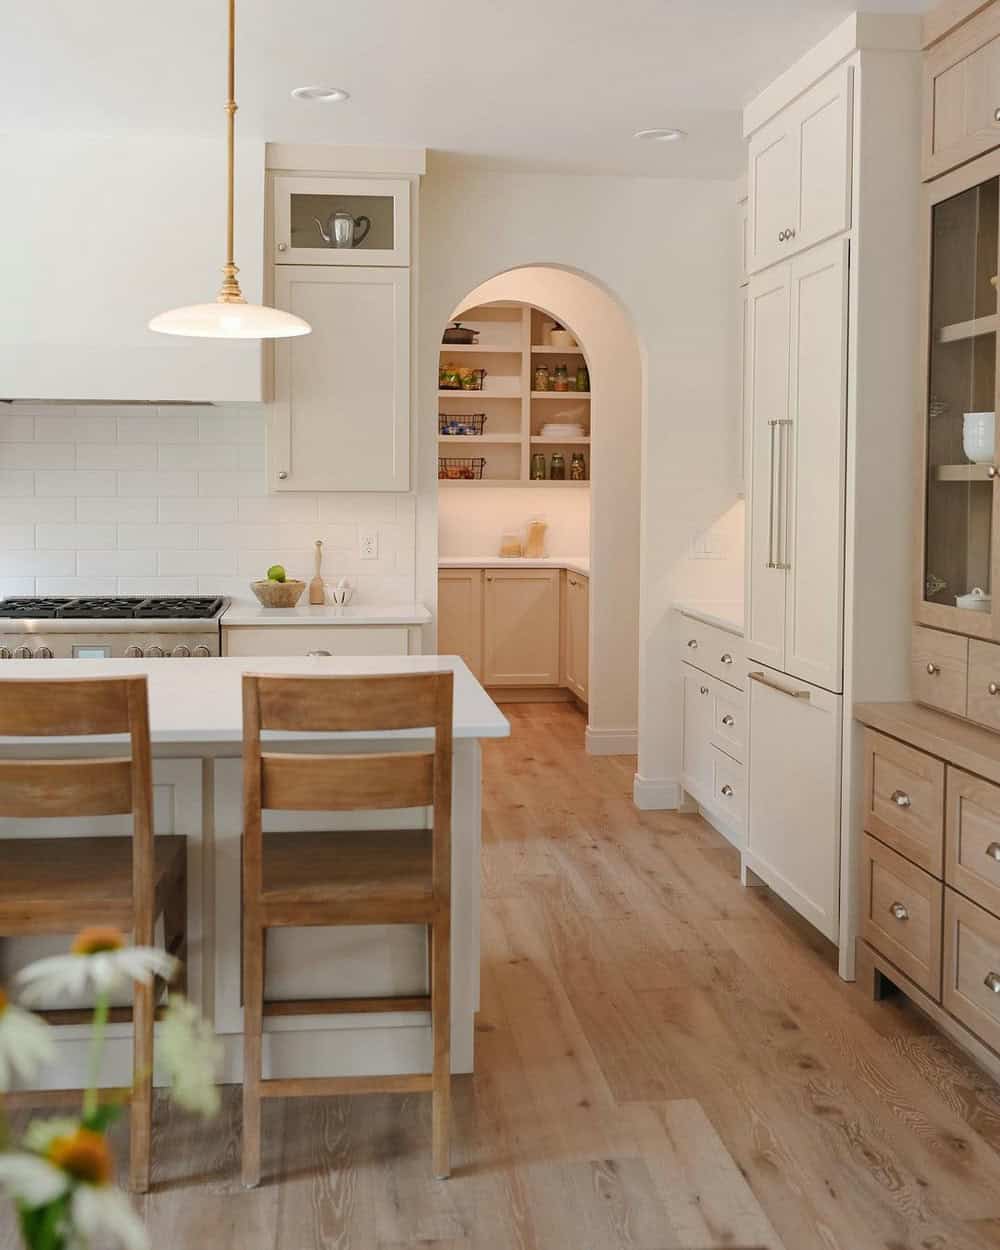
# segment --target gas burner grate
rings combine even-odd
[[[71,601],[61,608],[57,615],[62,618],[101,619],[113,619],[130,618],[137,615],[137,610],[146,601],[141,597],[102,597],[81,598]]]
[[[74,602],[71,598],[49,597],[15,597],[0,601],[0,618],[57,618],[65,606]]]
[[[133,614],[138,618],[155,619],[210,619],[218,615],[224,605],[223,597],[199,596],[189,597],[150,597],[143,601]]]

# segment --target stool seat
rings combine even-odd
[[[288,924],[302,924],[311,904],[323,910],[321,923],[347,922],[356,914],[359,923],[415,923],[430,919],[434,909],[432,832],[426,828],[397,830],[323,831],[272,833],[263,836],[263,887],[260,899],[268,925],[280,925],[285,914]]]
[[[55,921],[71,929],[94,924],[108,924],[129,932],[133,927],[133,838],[114,836],[91,837],[0,839],[0,927],[6,936],[52,932]],[[154,884],[156,913],[162,911],[171,893],[183,876],[186,860],[186,839],[182,836],[166,835],[154,837]]]

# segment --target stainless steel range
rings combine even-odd
[[[221,596],[137,597],[23,597],[0,600],[0,659],[93,658],[206,658],[220,655],[220,618],[229,601]]]

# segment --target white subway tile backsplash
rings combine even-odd
[[[186,496],[196,493],[197,474],[193,472],[175,471],[136,471],[118,473],[118,493],[124,497],[150,498],[164,496]]]
[[[72,575],[77,572],[77,554],[72,551],[51,551],[29,550],[27,551],[6,551],[3,556],[2,570],[5,576],[55,576]]]
[[[77,468],[86,468],[125,470],[155,468],[157,464],[157,450],[155,446],[140,444],[95,444],[81,444],[77,449]]]
[[[6,598],[27,595],[35,594],[35,579],[31,577],[10,577],[0,575],[0,598]]]
[[[263,412],[246,409],[233,412],[212,409],[202,412],[199,417],[199,441],[206,443],[226,443],[239,446],[254,445],[264,445],[265,422]]]
[[[116,498],[103,498],[81,499],[77,501],[77,518],[84,522],[127,522],[138,523],[155,521],[157,514],[157,500],[150,498]]]
[[[78,445],[88,443],[114,443],[116,439],[116,422],[114,417],[93,415],[86,410],[54,415],[37,415],[34,419],[35,441],[42,443],[57,443],[70,442]]]
[[[102,577],[80,576],[78,577],[39,577],[35,579],[35,594],[59,596],[92,595],[112,595],[117,593],[117,583],[115,577]]]
[[[195,576],[183,577],[163,577],[155,575],[133,577],[118,577],[116,593],[123,595],[199,595],[198,580]]]
[[[0,467],[12,469],[59,469],[76,467],[76,447],[72,444],[43,444],[2,442],[0,446]]]
[[[108,524],[55,523],[57,524],[40,524],[36,527],[35,545],[40,549],[113,549],[116,544],[116,526]]]
[[[196,416],[186,412],[177,412],[165,406],[152,413],[144,409],[141,414],[118,417],[118,442],[159,444],[170,443],[189,443],[198,441],[198,420]]]
[[[71,498],[48,498],[40,499],[32,496],[13,498],[0,498],[0,522],[9,523],[64,522],[72,521],[77,514],[78,501]]]
[[[165,549],[188,549],[196,547],[196,526],[181,524],[151,524],[129,525],[122,524],[118,528],[118,547],[124,550],[129,549],[158,551]]]
[[[163,444],[158,447],[159,465],[160,469],[186,469],[194,467],[200,470],[222,469],[226,470],[239,468],[239,447],[219,444]]]
[[[263,472],[266,467],[266,454],[265,447],[262,443],[258,445],[246,445],[236,448],[238,455],[237,467],[246,470],[253,470]]]
[[[237,500],[230,498],[213,499],[209,498],[168,497],[158,500],[158,520],[164,523],[182,522],[199,523],[223,523],[233,521],[237,518]]]
[[[10,549],[31,549],[35,547],[35,526],[28,524],[16,524],[0,523],[0,573],[4,572],[4,556],[6,551]]]
[[[265,492],[264,474],[250,471],[204,471],[198,473],[198,494],[205,496],[263,496]]]
[[[237,553],[232,550],[202,550],[189,551],[160,551],[158,558],[158,571],[160,575],[199,575],[216,574],[222,576],[235,574],[237,570]]]
[[[383,494],[336,493],[318,495],[320,520],[336,521],[349,520],[358,523],[390,523],[396,521],[396,496]]]
[[[34,439],[34,418],[29,415],[0,411],[0,442],[28,442]]]
[[[25,497],[33,494],[35,485],[33,472],[26,470],[0,469],[0,497]]]
[[[102,551],[80,550],[77,554],[77,571],[79,575],[133,576],[156,573],[157,557],[155,551],[130,551],[114,550]]]
[[[237,517],[242,522],[257,523],[280,522],[317,522],[319,515],[318,495],[296,495],[288,494],[241,499],[237,500]]]
[[[35,473],[35,493],[40,496],[49,496],[102,497],[116,493],[116,475],[114,471],[106,470],[46,470]]]

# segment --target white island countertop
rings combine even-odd
[[[242,743],[242,674],[351,675],[437,671],[450,668],[455,673],[453,730],[455,739],[501,738],[509,736],[510,724],[459,657],[428,655],[424,656],[254,657],[136,660],[9,660],[3,662],[0,691],[3,678],[54,679],[145,674],[148,680],[151,741],[155,744],[192,746]],[[7,737],[0,739],[0,750],[37,745],[40,739]],[[78,745],[89,741],[81,737],[60,740]],[[364,733],[351,736],[379,739],[379,733]]]
[[[590,561],[588,556],[570,557],[544,557],[538,558],[516,557],[493,556],[439,557],[438,568],[512,567],[517,568],[540,568],[563,569],[590,577]]]
[[[332,604],[312,605],[303,602],[291,608],[264,608],[255,602],[237,601],[231,603],[221,616],[222,627],[233,627],[278,625],[283,626],[420,626],[430,623],[432,617],[428,609],[420,603],[390,604],[351,604],[341,607]]]
[[[719,628],[743,638],[745,631],[744,604],[740,601],[706,601],[685,601],[677,602],[672,606],[681,614]]]

